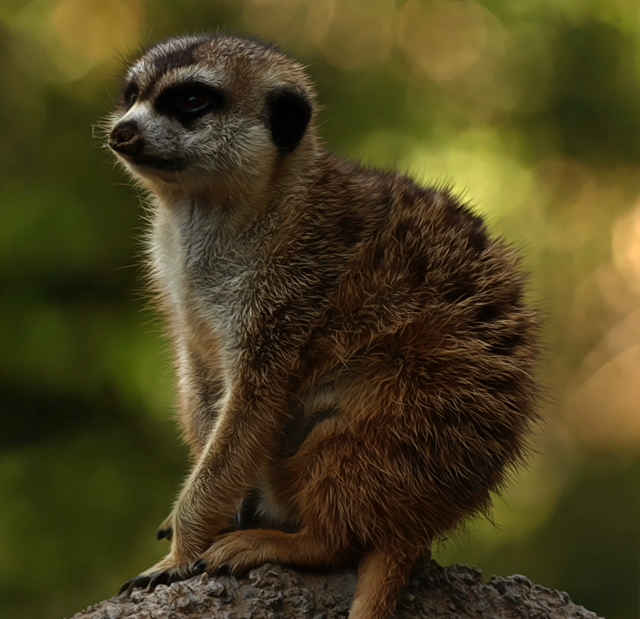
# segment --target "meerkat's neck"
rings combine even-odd
[[[228,234],[234,236],[272,204],[282,202],[287,196],[299,193],[308,175],[309,170],[315,168],[314,164],[323,151],[315,139],[300,147],[299,152],[274,160],[271,164],[260,169],[238,173],[212,174],[203,181],[202,177],[198,177],[196,182],[190,183],[188,179],[182,183],[155,181],[147,186],[156,198],[155,202],[163,211],[163,215],[179,221],[184,221],[196,210],[201,213],[209,211],[212,219],[223,222]]]

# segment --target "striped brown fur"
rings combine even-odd
[[[302,67],[273,47],[227,36],[174,39],[150,49],[128,71],[122,104],[109,120],[109,144],[136,180],[149,191],[153,225],[149,243],[154,286],[171,328],[178,368],[181,424],[194,456],[194,467],[159,536],[172,536],[171,550],[165,559],[122,587],[124,591],[186,578],[205,569],[212,574],[224,566],[236,574],[268,560],[296,566],[328,566],[359,561],[359,579],[350,619],[388,618],[410,570],[432,544],[473,516],[488,512],[491,498],[525,454],[539,388],[533,375],[537,354],[538,314],[524,302],[524,279],[515,249],[488,235],[483,220],[445,188],[423,187],[397,172],[382,172],[341,160],[325,150],[317,134],[315,96]],[[236,530],[229,529],[237,511]]]

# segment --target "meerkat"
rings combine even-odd
[[[534,375],[538,347],[539,315],[523,301],[524,278],[515,249],[489,236],[482,219],[445,188],[422,186],[395,171],[380,171],[339,159],[325,149],[316,129],[317,106],[312,85],[302,66],[272,46],[231,36],[197,36],[172,39],[149,49],[128,70],[120,104],[108,121],[108,145],[135,180],[148,191],[152,225],[149,241],[150,266],[155,292],[169,324],[176,357],[180,423],[193,455],[194,465],[170,515],[156,534],[171,539],[170,553],[156,565],[122,585],[121,594],[185,579],[204,571],[240,573],[268,561],[301,568],[358,563],[358,578],[350,619],[384,619],[390,616],[411,570],[433,544],[469,518],[487,512],[492,497],[525,454],[540,389]]]

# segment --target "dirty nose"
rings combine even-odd
[[[110,135],[109,142],[109,147],[113,150],[121,154],[128,155],[132,155],[138,153],[142,148],[143,144],[143,140],[136,123],[132,121],[128,121],[115,126]]]

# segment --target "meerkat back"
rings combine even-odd
[[[236,574],[267,561],[310,567],[358,562],[358,581],[350,619],[384,619],[390,615],[411,569],[432,544],[469,518],[489,510],[491,493],[501,490],[509,471],[523,459],[540,388],[533,376],[537,353],[538,316],[523,299],[524,278],[514,249],[489,237],[482,220],[445,189],[422,187],[396,172],[381,172],[341,160],[325,150],[317,134],[314,93],[302,67],[273,47],[238,38],[201,36],[173,39],[149,49],[128,71],[120,105],[109,121],[109,146],[131,174],[148,192],[153,221],[149,260],[158,299],[166,315],[174,345],[179,387],[179,418],[195,463],[174,507],[156,535],[171,538],[171,550],[163,560],[123,585],[122,594],[225,568]]]

